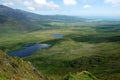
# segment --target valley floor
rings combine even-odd
[[[7,52],[11,52],[17,50],[18,50],[25,45],[29,43],[35,43],[33,42],[42,43],[51,44],[52,46],[48,48],[38,51],[32,55],[27,57],[23,58],[24,60],[29,61],[39,70],[44,74],[51,80],[63,80],[64,77],[69,73],[75,73],[83,71],[88,71],[92,73],[99,79],[104,80],[119,80],[120,78],[120,31],[119,32],[120,28],[118,26],[117,29],[115,27],[111,27],[106,29],[106,27],[103,28],[99,27],[75,27],[77,28],[60,29],[50,30],[31,32],[32,33],[15,34],[11,36],[12,35],[7,35],[7,37],[1,37],[0,42],[0,48],[5,51]],[[65,36],[62,38],[55,38],[51,36],[53,34],[62,34]]]

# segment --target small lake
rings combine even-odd
[[[41,44],[37,43],[33,43],[31,44],[26,45],[20,50],[18,50],[14,52],[8,53],[9,56],[16,56],[22,58],[22,57],[26,57],[31,55],[37,51],[43,48],[47,48],[51,46],[50,44]]]
[[[65,36],[62,34],[53,34],[51,35],[55,38],[63,38]]]

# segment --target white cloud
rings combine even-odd
[[[104,0],[105,3],[109,3],[113,5],[114,6],[120,6],[120,0]]]
[[[52,1],[51,1],[46,4],[46,5],[51,8],[54,9],[55,8],[59,8],[59,5],[56,4]]]
[[[35,10],[35,8],[33,7],[26,7],[30,10]]]
[[[51,9],[59,8],[59,5],[56,4],[52,1],[49,2],[45,0],[34,0],[34,3],[37,5],[35,6],[40,8],[41,7],[42,8],[43,7]]]
[[[26,5],[27,9],[31,10],[35,10],[35,8],[33,2],[25,1],[23,3],[25,7]]]
[[[90,5],[85,5],[83,6],[85,9],[93,7]]]
[[[11,6],[12,7],[15,3],[15,7],[16,5],[19,6],[23,6],[30,10],[50,10],[57,9],[61,6],[57,5],[54,1],[53,3],[53,0],[4,0],[4,4],[2,5]]]
[[[76,5],[77,3],[77,1],[75,0],[63,0],[64,5]]]
[[[35,0],[33,1],[37,4],[43,5],[47,4],[47,1],[45,0]]]
[[[31,2],[26,1],[22,3],[25,5],[23,6],[33,6],[33,3]]]
[[[6,2],[2,4],[8,6],[13,6],[15,4],[12,2]]]
[[[56,4],[52,1],[48,2],[45,0],[34,0],[34,1],[38,6],[42,6],[52,8],[52,9],[57,8],[60,6]]]

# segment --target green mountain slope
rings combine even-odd
[[[30,62],[26,62],[21,59],[14,57],[15,58],[9,57],[5,54],[5,53],[0,50],[0,80],[47,80],[47,78],[45,77],[40,73],[32,66]]]
[[[68,76],[67,74],[67,78],[66,76],[65,80],[99,80],[97,78],[90,73],[86,71],[82,71],[82,72],[75,74],[71,74],[70,72]]]
[[[56,15],[40,15],[24,11],[23,10],[13,9],[12,8],[1,5],[0,6],[0,33],[17,32],[35,31],[37,30],[52,29],[56,28],[56,27],[49,24],[49,23],[54,22],[83,22],[87,19],[72,16]]]
[[[17,58],[18,57],[13,57],[13,58],[8,56],[3,52],[0,50],[0,80],[48,80],[48,79],[35,69],[30,62],[26,62],[21,59]],[[86,71],[81,72],[76,74],[72,74],[70,73],[63,79],[66,80],[98,80],[97,78],[90,73]]]

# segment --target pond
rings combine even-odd
[[[22,57],[26,57],[31,55],[37,51],[43,48],[47,48],[51,46],[50,44],[41,44],[37,43],[33,43],[31,44],[26,45],[20,50],[18,50],[14,52],[8,53],[9,56],[16,56],[22,58]]]
[[[53,34],[51,35],[55,38],[63,38],[65,36],[62,34]]]

